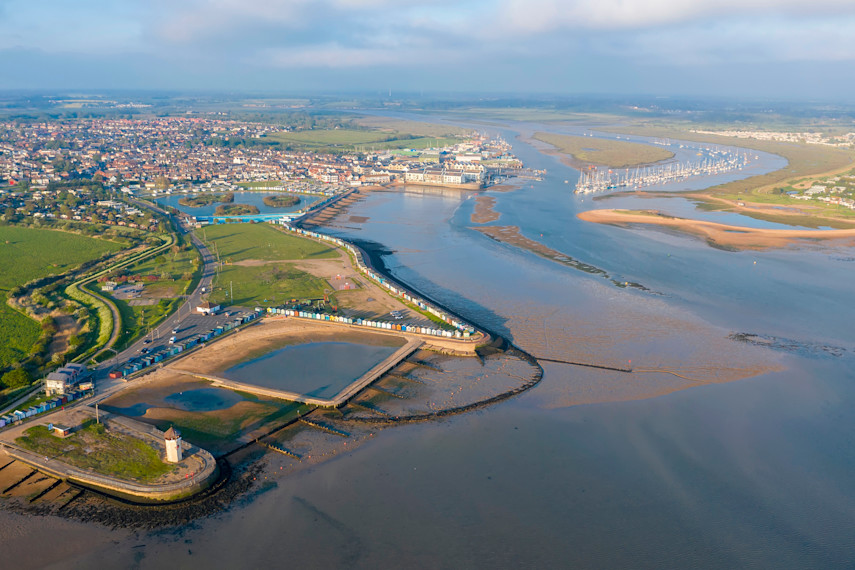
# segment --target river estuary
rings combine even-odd
[[[635,368],[630,374],[544,362],[543,382],[524,394],[483,410],[434,422],[385,429],[353,451],[289,476],[278,476],[280,456],[268,457],[256,488],[220,514],[178,528],[145,533],[61,519],[0,512],[0,553],[26,567],[279,567],[636,567],[844,567],[855,561],[855,494],[852,490],[855,445],[855,339],[852,296],[855,250],[819,245],[781,250],[732,252],[715,249],[695,238],[652,229],[624,229],[579,221],[574,214],[586,209],[648,207],[640,197],[599,200],[571,194],[578,173],[515,137],[547,127],[519,123],[500,130],[527,167],[549,170],[543,181],[521,181],[513,192],[489,192],[501,217],[488,225],[518,227],[522,235],[606,273],[608,279],[489,238],[470,219],[477,193],[418,189],[370,193],[321,230],[358,242],[380,255],[391,274],[469,320],[503,335],[534,356]],[[655,208],[686,214],[690,205],[683,199],[658,200]],[[757,171],[782,167],[781,158],[765,155],[756,164]],[[635,282],[649,289],[617,287],[616,282]]]

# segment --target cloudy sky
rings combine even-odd
[[[810,97],[851,101],[855,92],[855,0],[431,0],[101,0],[0,0],[0,88],[122,88],[248,90],[300,92],[309,90],[482,91],[565,93],[618,93],[742,95],[786,99]]]

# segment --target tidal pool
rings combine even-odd
[[[231,407],[244,399],[240,395],[228,390],[217,388],[202,388],[177,392],[164,398],[164,402],[170,407],[176,408],[184,411],[197,412],[205,412],[226,409]]]
[[[279,389],[322,398],[332,398],[373,367],[395,352],[399,348],[394,346],[379,346],[348,342],[314,342],[285,347],[227,369],[220,374],[227,379],[268,388]]]

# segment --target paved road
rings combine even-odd
[[[228,317],[223,314],[207,317],[196,312],[196,308],[206,295],[203,291],[210,292],[215,271],[215,259],[204,243],[191,233],[192,244],[200,251],[203,263],[202,278],[196,288],[174,314],[146,335],[124,350],[95,368],[94,372],[98,394],[109,390],[114,386],[124,381],[120,379],[108,379],[108,372],[114,368],[120,367],[129,360],[140,355],[142,349],[147,348],[154,353],[158,348],[168,345],[168,339],[173,335],[179,340],[207,331],[234,318],[235,312]],[[140,207],[150,209],[171,218],[182,234],[186,234],[190,231],[181,225],[172,215],[159,207],[132,199]],[[179,331],[174,335],[170,332],[175,329]]]

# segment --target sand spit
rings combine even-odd
[[[490,196],[481,195],[481,196],[476,197],[474,210],[470,218],[472,223],[483,224],[496,221],[500,218],[500,214],[494,210],[496,199]]]
[[[831,230],[779,229],[761,229],[723,224],[712,222],[673,217],[656,210],[647,210],[631,211],[604,209],[581,212],[577,216],[583,220],[597,223],[624,226],[631,224],[645,224],[661,226],[704,238],[709,245],[723,249],[740,250],[760,250],[774,248],[781,248],[806,240],[843,240],[843,245],[855,245],[855,229]]]

